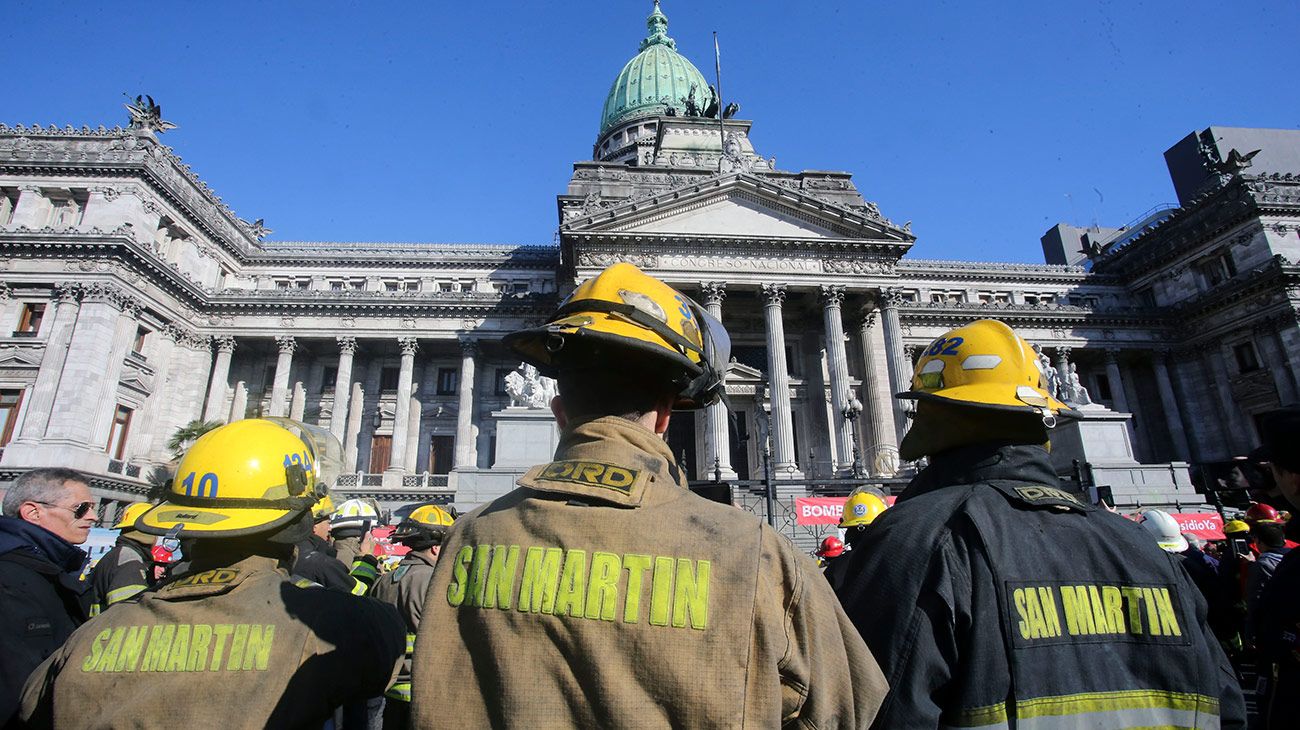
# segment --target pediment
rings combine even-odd
[[[728,364],[726,375],[727,382],[758,382],[764,380],[762,372],[755,368],[736,361],[733,361]]]
[[[11,347],[6,347],[0,350],[0,367],[39,367],[41,360],[41,352],[25,348]]]
[[[865,239],[902,241],[910,240],[910,234],[885,222],[816,197],[804,191],[789,188],[750,174],[741,173],[715,177],[654,196],[621,201],[595,201],[597,208],[585,208],[587,215],[568,220],[563,228],[571,232],[609,233],[678,236],[719,236],[764,239]]]

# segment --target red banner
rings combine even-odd
[[[1170,513],[1179,525],[1180,532],[1193,534],[1206,540],[1221,540],[1226,539],[1223,529],[1223,519],[1218,513]]]
[[[401,556],[409,552],[409,548],[404,545],[392,541],[391,536],[395,529],[392,525],[377,528],[372,531],[372,535],[374,539],[376,555],[381,557],[391,555]]]
[[[799,497],[795,499],[796,519],[797,524],[803,525],[838,524],[840,520],[847,497]]]

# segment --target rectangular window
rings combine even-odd
[[[1246,373],[1255,371],[1260,369],[1260,364],[1253,344],[1249,342],[1244,342],[1233,346],[1233,353],[1240,373]]]
[[[0,225],[8,225],[12,220],[13,213],[17,205],[17,192],[11,189],[0,189]]]
[[[446,293],[451,293],[453,290],[453,282],[439,282],[439,291]]]
[[[457,368],[439,368],[437,376],[436,391],[436,395],[454,395],[457,389],[459,372]]]
[[[506,380],[507,376],[513,370],[508,368],[497,368],[495,372],[494,388],[493,395],[502,396],[507,395]]]
[[[295,280],[295,288],[301,290],[305,290],[310,288],[310,280],[305,279]]]
[[[461,282],[460,287],[460,292],[465,293],[470,293],[474,291],[474,286],[472,282]]]
[[[1109,401],[1113,400],[1113,395],[1109,378],[1107,375],[1097,373],[1096,378],[1097,393],[1100,400]]]
[[[405,284],[405,290],[407,291],[414,292],[419,290],[420,283],[417,281],[407,281]]]
[[[22,401],[24,391],[20,389],[5,389],[0,391],[0,448],[4,447],[12,438],[16,421]]]
[[[330,280],[330,287],[331,291],[343,291],[345,283],[341,280]]]
[[[391,435],[376,435],[372,437],[368,473],[379,473],[384,471],[390,466],[392,439]]]
[[[454,437],[445,435],[433,435],[431,439],[431,446],[429,454],[429,473],[434,474],[449,474],[453,466]]]
[[[384,286],[385,291],[391,292],[395,292],[399,291],[399,282],[393,281],[385,281]]]
[[[23,307],[17,331],[18,333],[34,335],[38,332],[46,310],[46,303],[25,303]]]
[[[335,386],[338,373],[338,366],[324,366],[322,374],[322,390],[332,390]]]
[[[274,281],[275,288],[280,289],[289,289],[291,282],[286,279],[278,279]]]
[[[386,367],[381,370],[380,385],[380,390],[396,390],[399,385],[400,368],[394,367]]]
[[[132,349],[133,352],[139,354],[143,353],[147,337],[149,331],[143,327],[137,327],[135,338],[133,342]]]
[[[1155,295],[1152,287],[1146,287],[1134,293],[1140,306],[1148,308],[1153,308],[1157,306]]]
[[[121,460],[125,452],[133,411],[132,409],[119,404],[116,408],[106,448],[106,452],[114,459]]]

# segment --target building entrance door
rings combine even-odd
[[[376,435],[372,437],[369,465],[369,473],[380,473],[386,470],[390,466],[391,447],[392,439],[391,435]]]
[[[696,444],[695,411],[675,411],[670,421],[666,440],[675,461],[686,469],[686,478],[691,480],[699,478],[695,473],[696,469]]]

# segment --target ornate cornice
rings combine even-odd
[[[897,274],[910,279],[930,279],[987,282],[1023,282],[1065,284],[1077,284],[1085,281],[1090,284],[1119,284],[1118,280],[1091,274],[1082,267],[1077,266],[970,261],[914,259],[905,257],[897,263]]]

